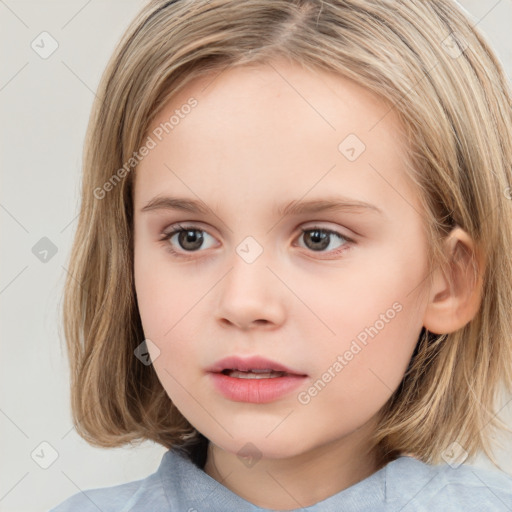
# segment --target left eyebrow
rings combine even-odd
[[[275,212],[282,217],[291,215],[308,214],[326,211],[344,211],[358,213],[367,212],[365,211],[383,214],[382,210],[376,206],[367,202],[344,197],[332,197],[330,198],[304,201],[293,201],[285,206],[279,207]]]
[[[367,212],[371,212],[383,214],[383,210],[374,205],[363,201],[342,197],[331,198],[303,201],[293,201],[285,205],[282,205],[275,210],[276,214],[282,217],[294,215],[318,213],[324,211],[344,211],[358,213]],[[171,197],[157,196],[153,198],[140,210],[141,212],[159,210],[180,210],[192,213],[198,213],[207,214],[212,210],[203,202],[192,199],[176,197]]]

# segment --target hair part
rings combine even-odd
[[[148,438],[168,448],[181,449],[199,461],[195,447],[204,447],[205,440],[172,404],[151,365],[145,366],[133,354],[144,338],[133,280],[133,193],[135,172],[129,169],[101,200],[94,191],[111,180],[143,143],[153,120],[170,99],[195,78],[217,73],[233,66],[266,64],[282,57],[311,71],[330,71],[354,81],[387,102],[400,120],[408,143],[407,168],[426,212],[424,226],[430,242],[430,269],[447,266],[441,243],[455,226],[460,226],[470,235],[484,255],[486,268],[473,267],[485,280],[480,309],[472,321],[454,333],[436,335],[423,328],[413,357],[401,384],[382,409],[373,441],[381,466],[405,452],[425,462],[438,463],[451,443],[456,440],[473,459],[482,449],[499,468],[490,448],[488,428],[508,428],[495,414],[501,383],[512,392],[512,258],[512,201],[506,196],[512,182],[512,138],[511,93],[501,65],[482,36],[451,0],[328,0],[247,0],[242,6],[233,0],[175,1],[152,0],[145,5],[123,35],[102,76],[88,126],[84,153],[81,207],[65,288],[63,322],[71,368],[71,406],[77,432],[92,445],[117,446]],[[456,58],[442,46],[448,36],[465,48]]]

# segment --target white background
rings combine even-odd
[[[62,0],[46,1],[0,0],[0,36],[3,49],[0,76],[1,134],[1,179],[0,216],[2,241],[0,285],[2,350],[0,380],[0,511],[45,511],[81,489],[109,486],[145,477],[156,469],[165,450],[160,446],[146,443],[137,448],[103,449],[92,448],[80,438],[72,427],[69,409],[68,372],[62,335],[58,331],[63,286],[78,209],[82,145],[92,102],[99,79],[116,42],[142,4],[142,0]],[[510,27],[512,0],[461,0],[461,4],[466,7],[499,55],[510,78],[512,74],[512,45]],[[60,46],[48,59],[42,59],[31,47],[31,43],[42,31],[48,31]],[[59,456],[48,469],[41,469],[30,455],[44,441],[50,443]],[[48,237],[58,249],[56,255],[43,264],[32,252],[32,247],[43,237]],[[512,438],[510,434],[503,438],[507,450],[498,452],[500,464],[512,474]],[[502,416],[512,427],[512,408],[510,403],[502,412]],[[474,465],[493,468],[482,455]]]

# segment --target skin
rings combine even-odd
[[[150,351],[159,380],[180,412],[211,441],[205,472],[243,498],[261,507],[288,510],[312,505],[364,479],[379,469],[367,443],[379,412],[402,380],[422,327],[437,317],[437,329],[457,329],[475,310],[465,308],[448,292],[442,274],[434,274],[434,288],[428,289],[427,244],[418,193],[406,177],[405,152],[399,122],[388,105],[353,82],[331,73],[312,73],[285,61],[250,68],[236,67],[191,82],[157,115],[148,134],[194,96],[199,104],[146,156],[137,169],[134,193],[134,269],[137,298],[145,336],[154,343]],[[265,356],[308,375],[303,387],[269,404],[254,404],[230,401],[213,388],[205,369],[218,360],[232,354]],[[327,371],[363,329],[372,325],[396,303],[402,308],[307,405],[296,398]],[[342,196],[371,203],[382,211],[328,211],[284,217],[275,213],[275,207],[303,200]],[[153,197],[171,196],[203,200],[210,210],[207,214],[167,209],[140,211]],[[177,239],[161,241],[162,234],[178,222],[202,230],[203,246],[188,252]],[[331,236],[329,247],[322,249],[299,229],[316,227],[334,230],[354,242]],[[367,148],[355,161],[349,161],[337,148],[348,134],[356,134]],[[261,255],[249,265],[235,249],[249,235],[264,249]],[[250,441],[262,457],[250,466],[236,454]],[[169,245],[184,257],[169,253]]]

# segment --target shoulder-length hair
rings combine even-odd
[[[145,338],[137,306],[133,275],[132,198],[137,149],[143,145],[153,119],[175,93],[196,77],[238,65],[267,63],[283,57],[312,71],[327,70],[351,79],[386,101],[401,121],[408,143],[408,172],[415,183],[425,211],[431,269],[443,264],[442,242],[453,227],[463,227],[484,254],[485,268],[475,268],[483,277],[482,303],[475,317],[457,332],[437,335],[424,328],[402,382],[382,409],[373,441],[382,465],[404,452],[435,465],[456,441],[472,460],[482,449],[496,465],[489,443],[489,428],[509,428],[496,416],[501,387],[512,391],[512,124],[510,87],[498,60],[485,40],[452,0],[209,0],[149,1],[124,33],[104,72],[92,110],[84,150],[81,208],[64,293],[63,322],[71,369],[71,404],[76,431],[92,445],[113,446],[149,439],[166,447],[184,450],[194,461],[195,451],[205,440],[172,404],[151,365],[144,365],[133,353]]]

